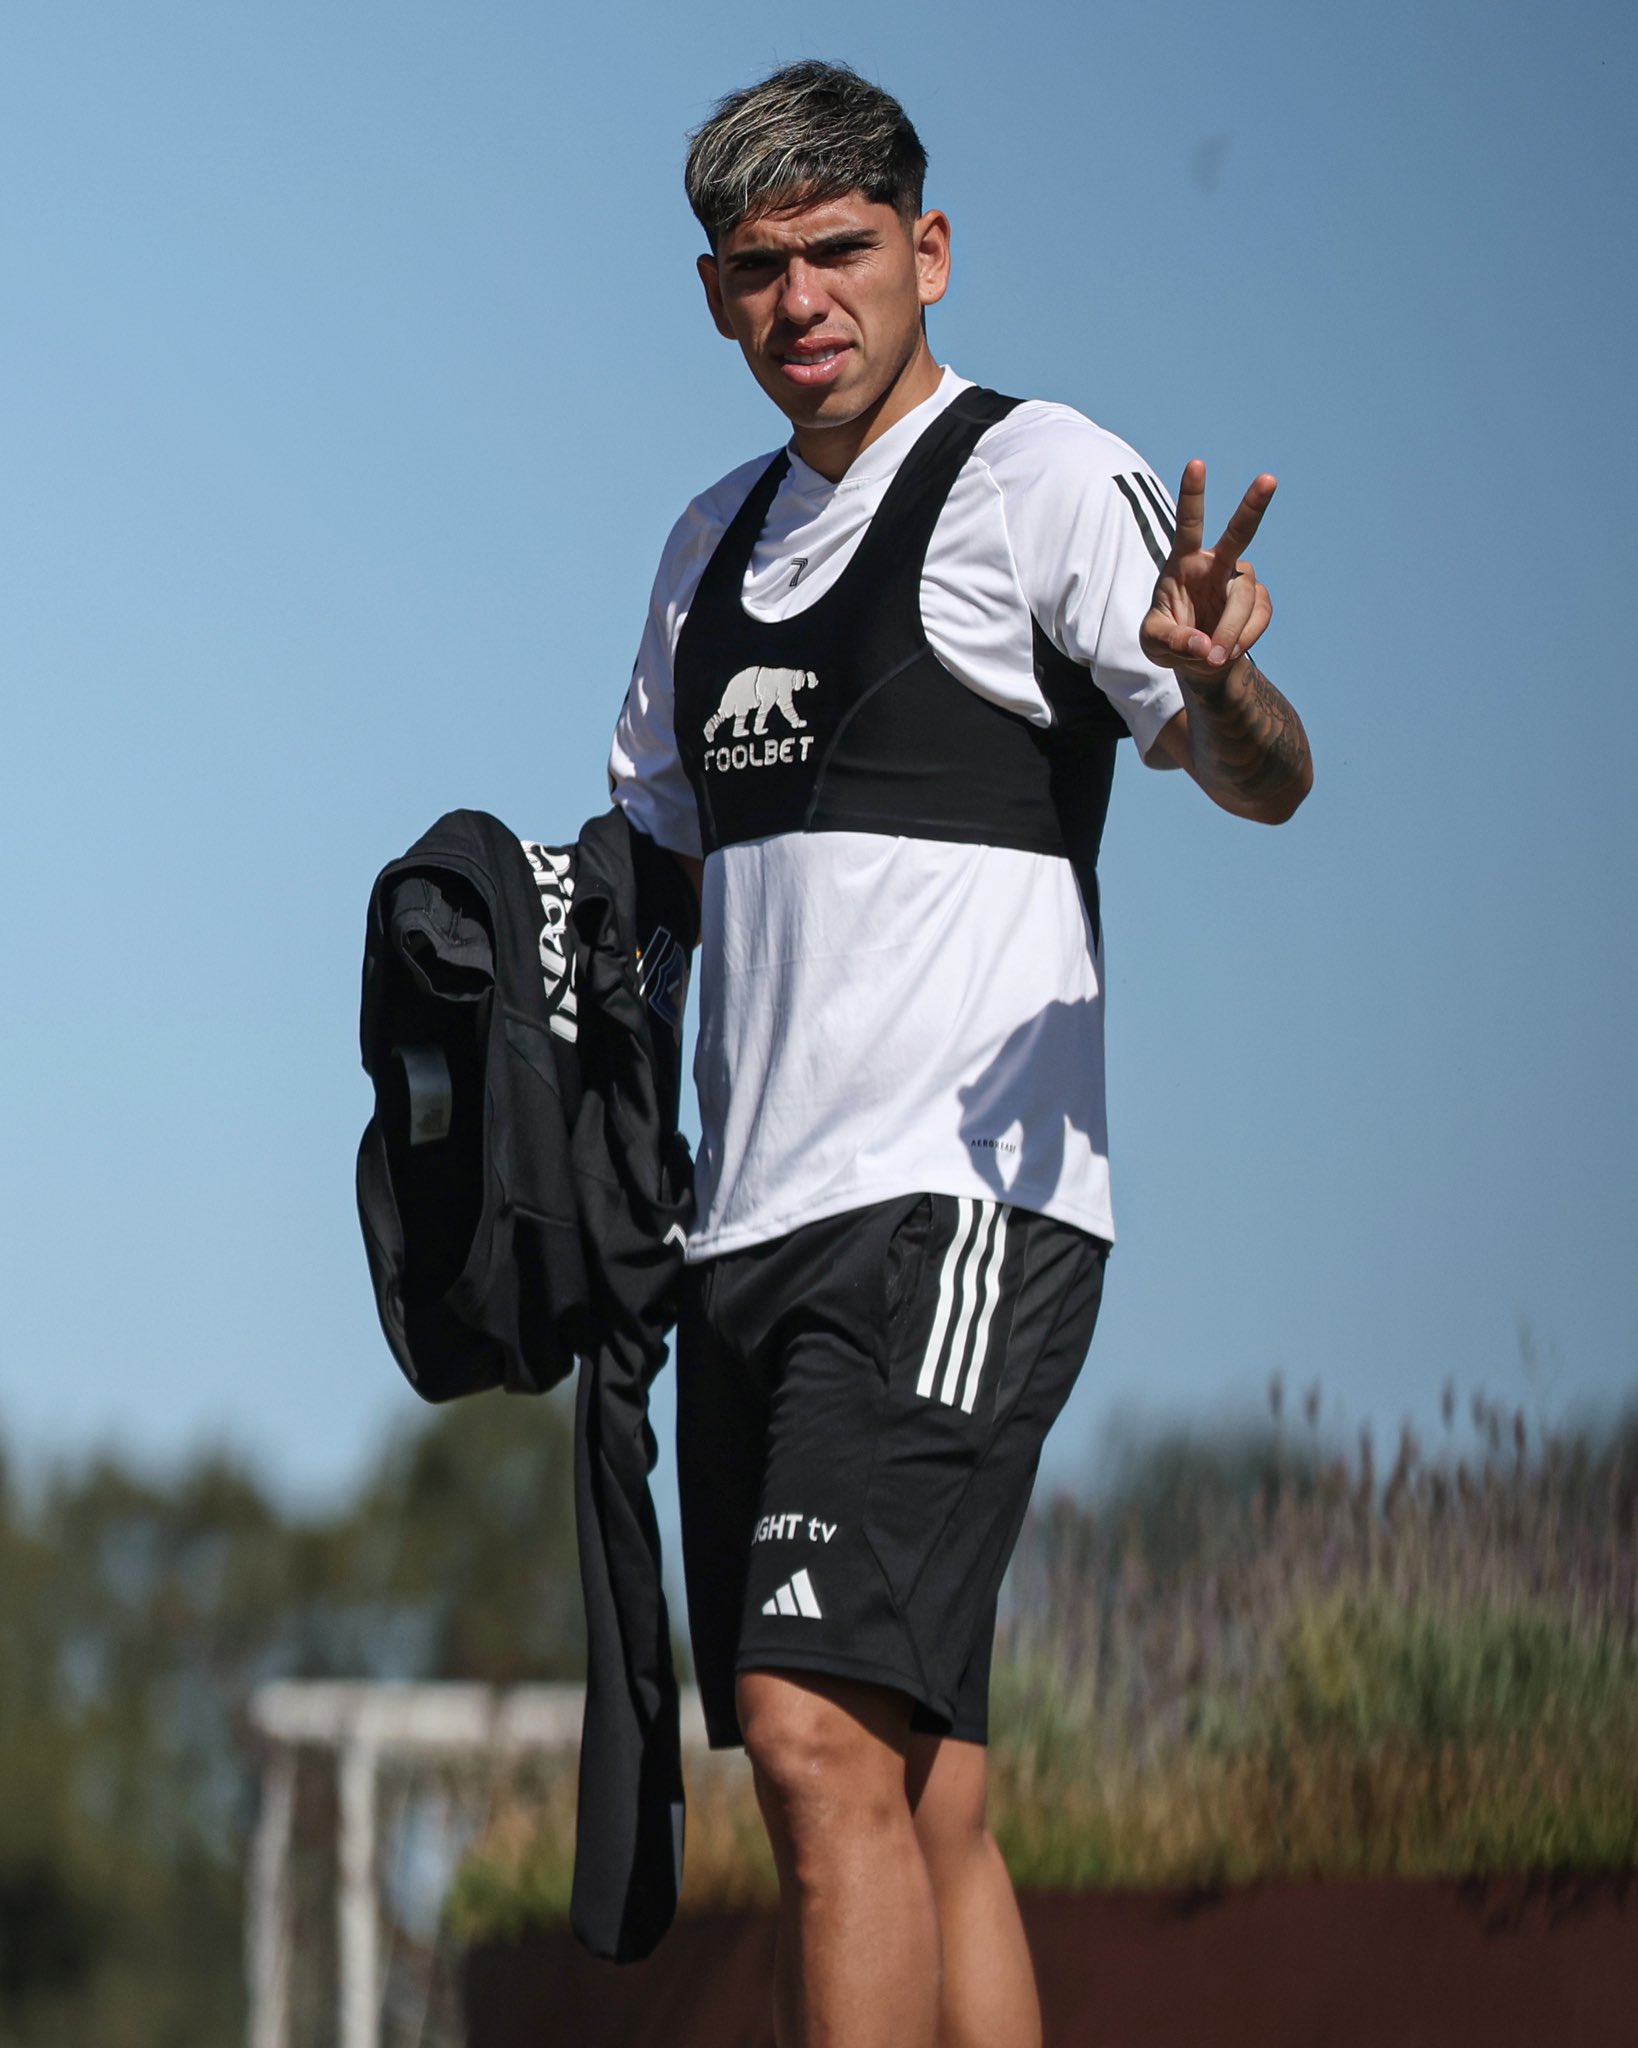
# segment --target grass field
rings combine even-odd
[[[998,1643],[992,1709],[992,1824],[1020,1886],[1122,1888],[1241,1882],[1267,1877],[1638,1870],[1638,1425],[1598,1444],[1533,1436],[1525,1420],[1476,1399],[1461,1419],[1446,1392],[1447,1443],[1430,1459],[1407,1430],[1385,1475],[1367,1437],[1349,1458],[1320,1448],[1313,1392],[1301,1427],[1289,1431],[1278,1381],[1269,1425],[1226,1440],[1152,1444],[1099,1508],[1055,1498],[1031,1516],[1013,1565]],[[463,1866],[450,1901],[454,1931],[469,1939],[563,1916],[573,1862],[573,1786],[518,1786]],[[742,1762],[701,1759],[691,1771],[686,1904],[739,1902],[771,1895],[772,1873]]]

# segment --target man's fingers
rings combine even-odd
[[[1177,497],[1177,523],[1173,554],[1179,556],[1198,551],[1203,545],[1205,504],[1206,463],[1197,458],[1186,463]]]
[[[1229,582],[1222,610],[1210,633],[1211,645],[1224,650],[1225,658],[1231,658],[1253,618],[1259,586],[1254,571],[1247,562]]]
[[[1162,610],[1153,609],[1146,617],[1140,630],[1140,643],[1147,657],[1161,666],[1173,666],[1177,658],[1201,658],[1210,639],[1191,623],[1178,620]]]
[[[1249,562],[1241,562],[1228,584],[1223,605],[1211,631],[1195,618],[1179,619],[1163,605],[1153,606],[1140,627],[1139,641],[1147,658],[1159,666],[1220,677],[1240,655],[1248,652],[1261,638],[1272,619],[1272,598]]]
[[[1252,481],[1212,552],[1236,560],[1246,552],[1277,489],[1277,477],[1263,472]],[[1178,558],[1204,548],[1206,464],[1198,457],[1187,464],[1181,480],[1177,499],[1178,513],[1173,555]]]
[[[1277,478],[1265,472],[1254,479],[1228,523],[1214,551],[1217,555],[1237,559],[1245,553],[1277,488]]]
[[[1266,587],[1258,584],[1250,624],[1241,630],[1238,640],[1237,652],[1247,652],[1262,636],[1272,619],[1272,600]]]

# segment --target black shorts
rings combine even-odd
[[[919,1195],[852,1212],[693,1267],[678,1343],[678,1468],[690,1631],[709,1737],[714,1748],[739,1743],[734,1674],[745,1669],[795,1669],[856,1678],[902,1690],[916,1702],[914,1725],[979,1743],[986,1740],[990,1658],[999,1588],[1027,1507],[1042,1444],[1076,1378],[1094,1331],[1108,1245],[1070,1226],[989,1200]]]

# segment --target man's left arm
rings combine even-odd
[[[1297,712],[1254,663],[1250,652],[1272,617],[1272,602],[1245,553],[1277,486],[1272,475],[1256,477],[1214,548],[1203,546],[1206,466],[1196,459],[1186,466],[1178,498],[1176,535],[1139,636],[1148,660],[1175,672],[1185,704],[1162,729],[1146,757],[1153,766],[1182,766],[1219,806],[1237,816],[1275,825],[1290,818],[1312,788],[1312,762],[1306,735]]]

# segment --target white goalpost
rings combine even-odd
[[[423,1944],[434,1938],[444,1891],[462,1854],[486,1818],[496,1785],[526,1757],[565,1775],[576,1770],[584,1697],[580,1685],[535,1685],[504,1689],[458,1683],[280,1682],[261,1687],[250,1701],[250,1723],[262,1747],[261,1805],[247,1866],[245,1941],[249,2048],[306,2048],[300,2012],[325,2008],[323,2034],[340,2048],[385,2048],[394,1949],[412,1920]],[[435,2015],[428,1968],[391,2036],[421,2048],[445,2048],[452,2036]],[[334,1837],[330,1855],[305,1858],[311,1885],[333,1895],[330,1913],[315,1915],[295,1896],[303,1810],[320,1815],[310,1834]],[[704,1747],[704,1728],[696,1693],[683,1693],[682,1728],[685,1747]],[[384,1882],[381,1845],[390,1831],[400,1851],[396,1885]],[[383,1785],[397,1787],[390,1814],[383,1815]]]

